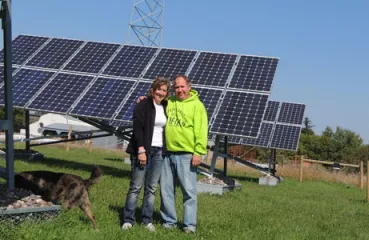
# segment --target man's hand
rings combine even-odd
[[[195,167],[200,165],[201,160],[201,156],[195,155],[193,155],[192,160],[192,166]]]
[[[140,96],[136,101],[136,103],[138,103],[147,97],[145,96]]]

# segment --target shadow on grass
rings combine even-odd
[[[67,168],[82,170],[89,172],[90,172],[95,164],[93,163],[90,164],[78,162],[67,160],[61,159],[49,158],[45,157],[43,160],[39,159],[34,159],[28,162],[33,163],[38,163],[52,167]],[[103,175],[109,175],[120,178],[130,178],[131,171],[126,170],[107,166],[103,165],[98,165],[102,170],[103,171]]]
[[[232,176],[232,175],[227,177],[240,181],[244,181],[253,183],[257,183],[259,182],[259,178],[255,177],[241,176]]]
[[[122,226],[124,222],[124,206],[122,202],[122,206],[113,205],[109,205],[109,210],[116,212],[119,214],[120,224],[120,226]],[[142,209],[141,207],[137,207],[135,213],[136,224],[141,224],[142,222]],[[161,216],[159,212],[155,211],[154,210],[153,217],[153,221],[156,222],[161,222]]]
[[[124,160],[124,158],[104,158],[104,160],[113,161],[123,162]]]

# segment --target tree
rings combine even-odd
[[[315,126],[313,124],[312,126],[312,121],[307,117],[305,117],[303,123],[304,126],[302,130],[302,133],[309,135],[313,135],[315,134],[312,128]]]
[[[25,111],[21,109],[15,108],[13,108],[13,115],[14,131],[19,132],[21,128],[25,128]],[[4,107],[1,106],[0,109],[0,119],[4,119],[5,115],[5,111]]]

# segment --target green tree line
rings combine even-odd
[[[25,126],[25,111],[21,109],[15,108],[13,108],[13,117],[14,127],[14,131],[18,132],[23,128],[24,130]],[[5,119],[5,110],[3,106],[0,106],[0,119]]]
[[[298,155],[303,155],[311,159],[322,160],[346,163],[359,164],[360,161],[369,161],[369,144],[364,144],[363,140],[360,135],[348,129],[338,127],[334,130],[328,126],[325,129],[320,135],[316,135],[313,129],[313,125],[310,119],[307,116],[304,120],[304,126],[301,134],[298,151]]]

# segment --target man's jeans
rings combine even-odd
[[[177,217],[175,207],[175,179],[178,177],[183,196],[183,202],[184,210],[183,221],[184,229],[188,229],[194,232],[196,231],[197,205],[197,191],[196,187],[197,181],[196,177],[197,167],[192,167],[191,162],[192,158],[192,154],[182,153],[184,154],[168,153],[168,156],[164,158],[163,170],[160,179],[161,201],[161,215],[164,221],[164,224],[168,227],[177,225]]]
[[[155,193],[156,191],[162,170],[163,162],[162,152],[161,148],[155,148],[155,147],[151,149],[151,153],[147,160],[146,166],[140,167],[138,159],[133,155],[131,155],[131,166],[132,172],[129,190],[127,194],[124,210],[124,223],[129,223],[134,224],[135,220],[135,212],[137,204],[140,191],[143,185],[145,186],[144,193],[142,208],[142,220],[144,224],[152,223],[152,219],[154,208]]]

